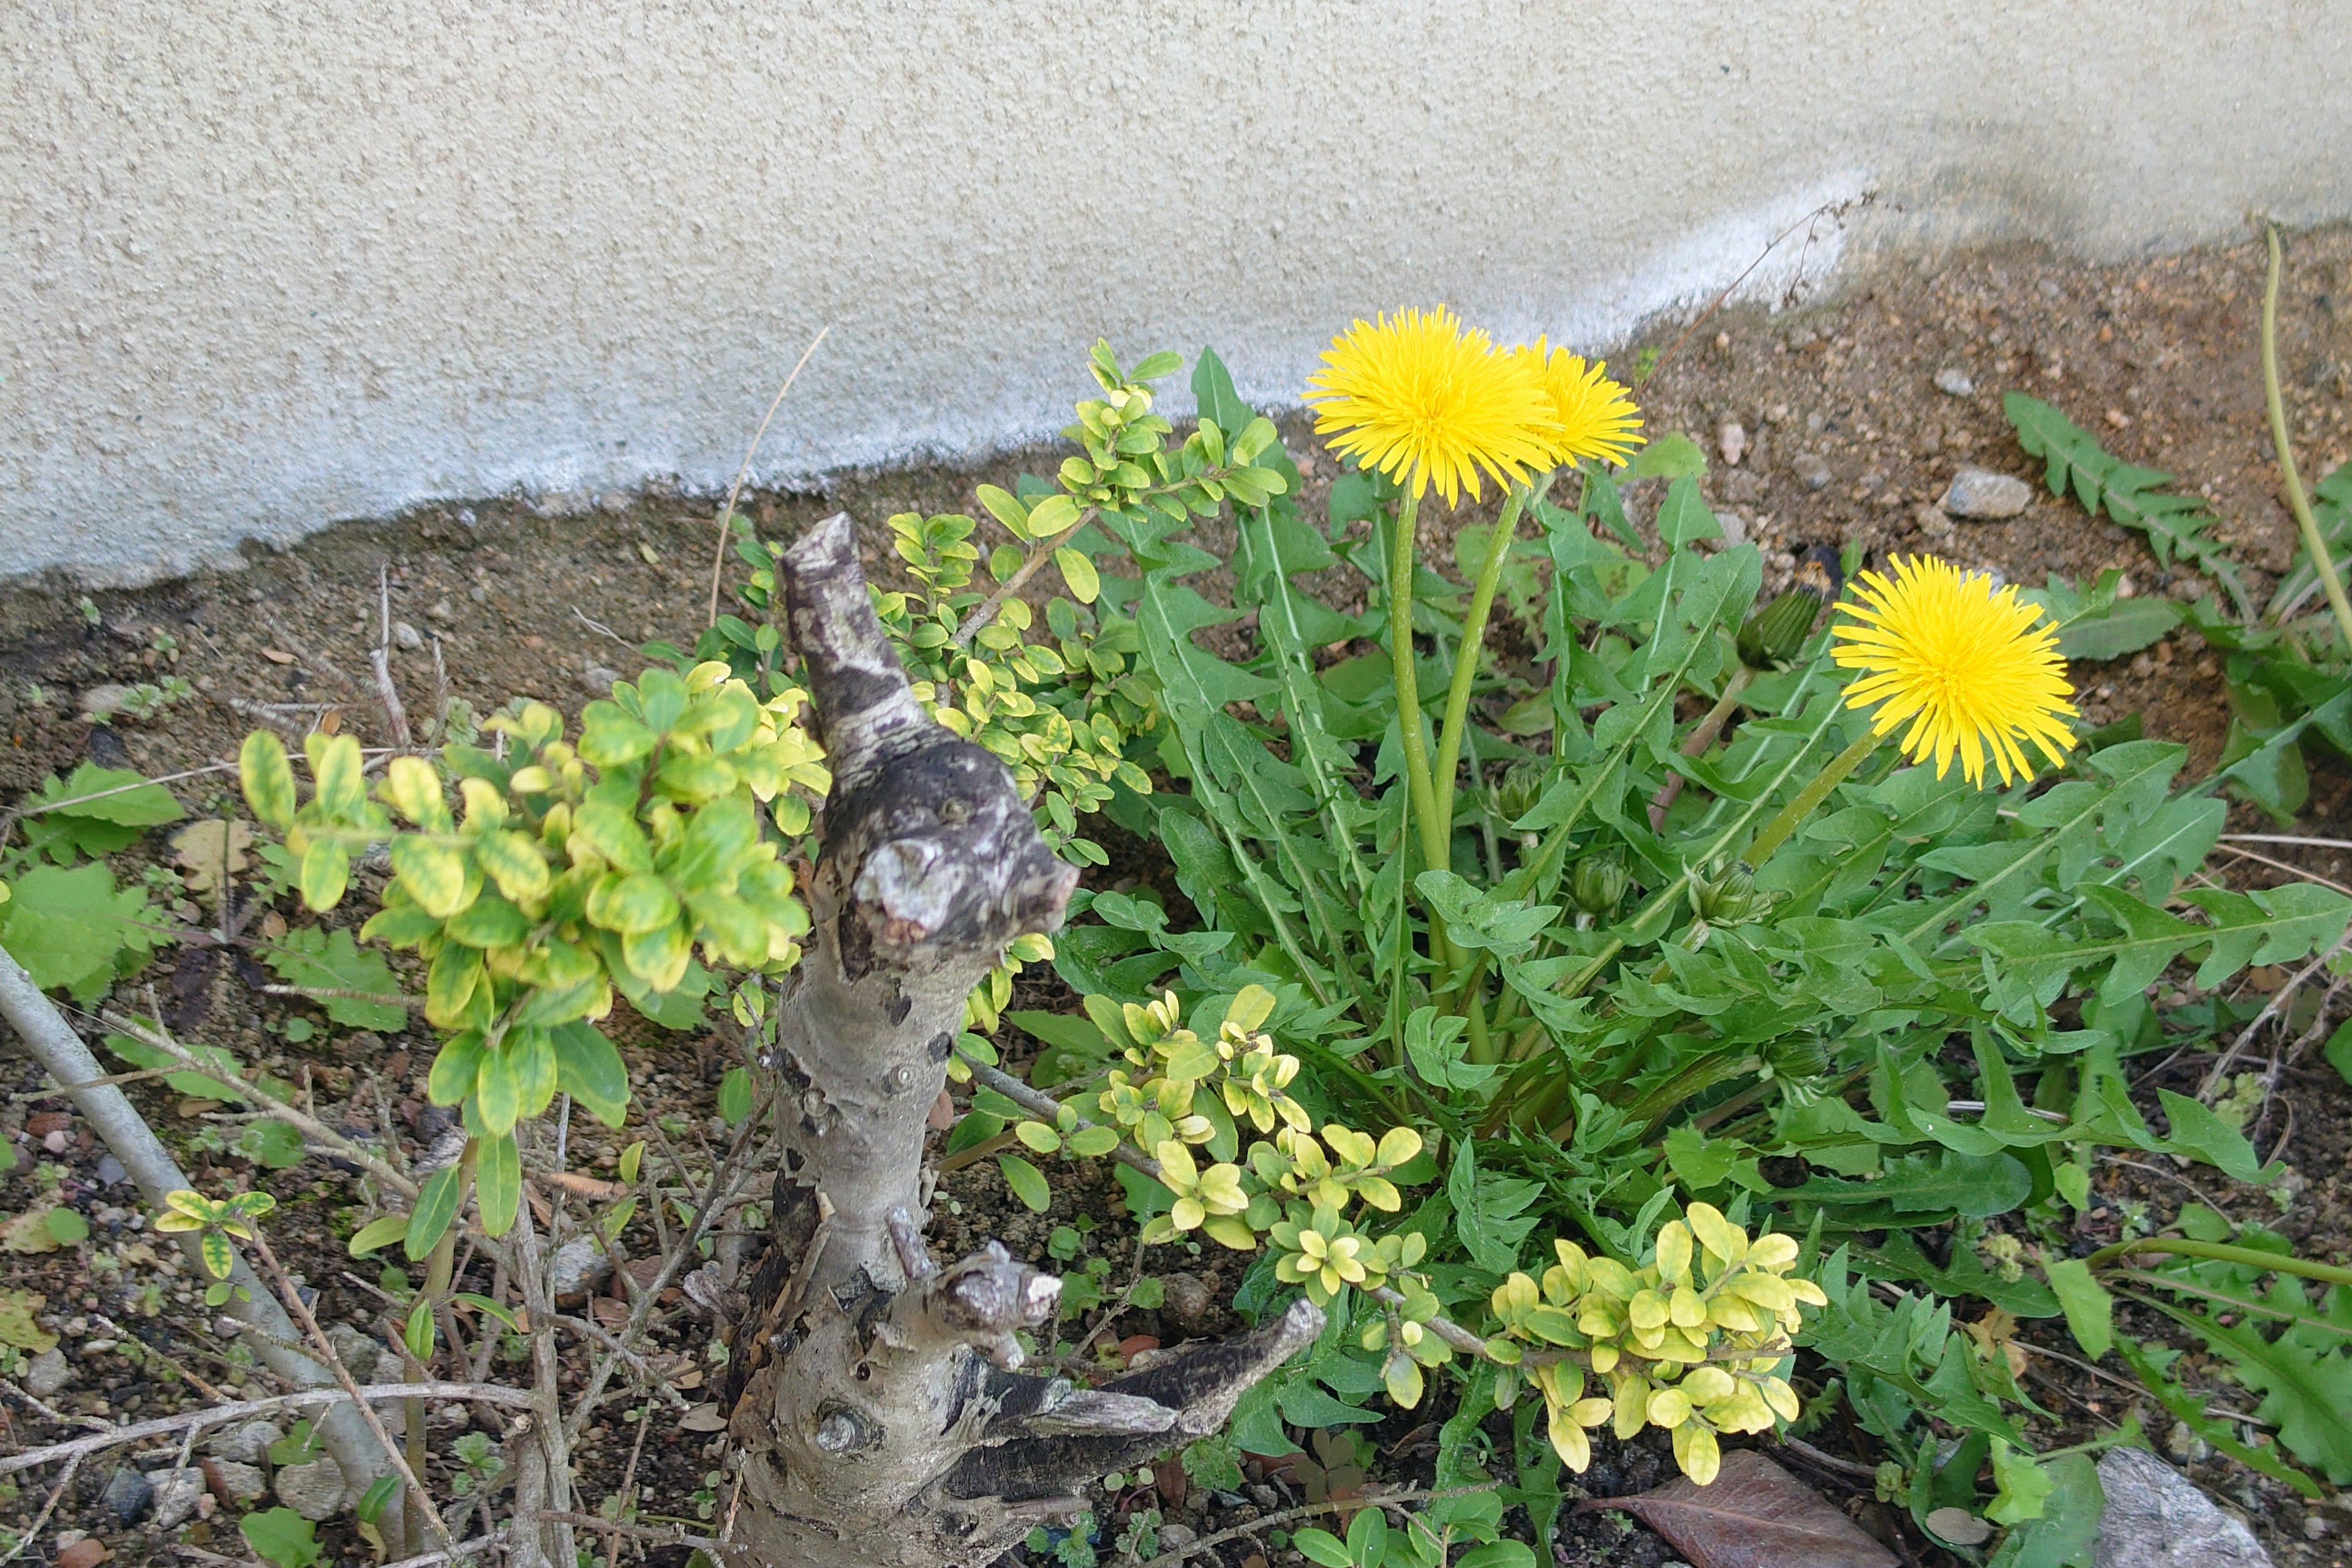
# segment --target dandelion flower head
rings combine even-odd
[[[1879,704],[1871,723],[1880,737],[1906,725],[1899,745],[1916,763],[1933,757],[1940,779],[1957,754],[1968,781],[1981,786],[1990,761],[2004,785],[2033,773],[2024,747],[2029,741],[2053,765],[2062,765],[2074,738],[2065,721],[2078,715],[2056,647],[2056,635],[2038,606],[2021,601],[2013,585],[1995,589],[1990,578],[1933,557],[1896,557],[1890,575],[1864,571],[1843,608],[1853,621],[1834,626],[1836,664],[1865,672],[1846,689],[1845,703],[1855,710]]]
[[[1359,319],[1322,356],[1323,368],[1310,380],[1305,401],[1316,409],[1318,434],[1330,438],[1333,450],[1400,482],[1416,500],[1433,486],[1450,507],[1465,489],[1474,500],[1482,494],[1482,476],[1506,487],[1549,466],[1558,431],[1551,398],[1532,366],[1520,356],[1496,353],[1485,331],[1466,328],[1443,305],[1433,310],[1405,310],[1370,323]]]
[[[1589,362],[1563,347],[1551,347],[1541,335],[1531,344],[1510,349],[1508,356],[1528,363],[1543,384],[1556,424],[1549,466],[1563,466],[1591,457],[1621,466],[1633,447],[1642,421],[1626,388],[1607,377],[1604,362]]]

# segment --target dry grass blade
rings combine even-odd
[[[1898,1559],[1822,1497],[1766,1457],[1750,1449],[1725,1453],[1717,1479],[1704,1488],[1683,1477],[1643,1494],[1581,1504],[1582,1509],[1607,1507],[1630,1511],[1665,1539],[1696,1568],[1895,1568]]]
[[[718,541],[715,552],[707,625],[715,626],[718,615],[727,542],[734,515],[735,506],[761,441],[799,374],[830,331],[829,324],[820,329],[788,374],[753,437],[729,492],[718,521]]]

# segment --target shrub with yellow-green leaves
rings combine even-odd
[[[1494,1327],[1486,1339],[1444,1320],[1439,1300],[1415,1268],[1427,1250],[1418,1229],[1375,1235],[1369,1211],[1394,1215],[1403,1206],[1393,1175],[1423,1152],[1423,1136],[1407,1127],[1373,1136],[1334,1123],[1314,1132],[1307,1110],[1286,1092],[1298,1066],[1262,1028],[1276,1005],[1272,993],[1252,984],[1230,997],[1203,1000],[1188,1026],[1172,993],[1144,1005],[1087,997],[1088,1016],[1120,1049],[1122,1063],[1062,1100],[1053,1119],[1019,1122],[1014,1134],[1038,1152],[1144,1155],[1172,1202],[1143,1226],[1142,1241],[1160,1245],[1195,1232],[1238,1250],[1274,1247],[1276,1277],[1326,1308],[1350,1288],[1377,1300],[1381,1315],[1362,1330],[1363,1348],[1383,1352],[1382,1379],[1395,1402],[1412,1408],[1425,1393],[1424,1371],[1449,1362],[1461,1343],[1499,1365],[1498,1400],[1509,1404],[1524,1382],[1545,1399],[1551,1440],[1563,1461],[1580,1473],[1591,1461],[1588,1428],[1612,1424],[1622,1439],[1653,1425],[1669,1430],[1680,1468],[1703,1483],[1719,1468],[1718,1434],[1763,1431],[1799,1414],[1785,1366],[1801,1306],[1827,1304],[1820,1286],[1793,1272],[1800,1248],[1788,1235],[1749,1236],[1711,1205],[1696,1202],[1661,1228],[1652,1259],[1637,1268],[1555,1239],[1556,1262],[1538,1278],[1513,1271],[1490,1294]],[[1607,1395],[1587,1393],[1588,1373],[1606,1379]],[[1238,1148],[1245,1127],[1271,1135]]]
[[[1610,1423],[1622,1440],[1652,1425],[1669,1430],[1679,1468],[1700,1484],[1712,1480],[1719,1466],[1718,1433],[1761,1432],[1799,1415],[1799,1402],[1784,1374],[1790,1337],[1802,1326],[1799,1306],[1828,1304],[1820,1286],[1792,1270],[1800,1253],[1793,1237],[1771,1233],[1751,1238],[1710,1205],[1695,1203],[1660,1230],[1653,1260],[1637,1269],[1558,1239],[1557,1262],[1538,1279],[1515,1271],[1491,1295],[1489,1306],[1501,1330],[1486,1346],[1488,1356],[1524,1374],[1545,1399],[1550,1439],[1563,1462],[1579,1473],[1591,1462],[1586,1429]],[[1586,1368],[1607,1380],[1609,1396],[1586,1395]]]
[[[499,748],[446,744],[437,756],[394,755],[371,795],[358,745],[349,735],[307,737],[312,794],[300,801],[286,747],[268,731],[247,736],[239,761],[245,795],[257,819],[284,835],[306,904],[323,911],[342,899],[353,852],[387,842],[393,876],[362,937],[415,952],[425,962],[425,1015],[446,1037],[427,1079],[434,1103],[461,1108],[485,1229],[499,1236],[512,1221],[520,1184],[513,1129],[562,1092],[617,1128],[630,1094],[619,1055],[593,1025],[610,1013],[614,991],[636,1003],[677,990],[698,952],[709,967],[750,974],[779,974],[796,963],[809,921],[782,849],[810,825],[809,803],[831,785],[820,746],[800,723],[805,695],[791,687],[762,701],[715,660],[679,673],[655,668],[585,710],[575,742],[556,709],[530,701],[490,721]],[[459,1184],[420,1202],[404,1237],[413,1257],[434,1245],[463,1204]]]
[[[1109,1068],[1099,1089],[1089,1087],[1062,1102],[1053,1124],[1037,1119],[1017,1124],[1014,1134],[1037,1152],[1105,1156],[1124,1145],[1148,1159],[1172,1196],[1171,1208],[1144,1226],[1143,1242],[1160,1245],[1194,1230],[1234,1250],[1252,1251],[1269,1237],[1278,1250],[1277,1275],[1325,1306],[1346,1286],[1377,1290],[1392,1273],[1419,1260],[1419,1236],[1370,1237],[1344,1216],[1352,1206],[1396,1214],[1402,1200],[1391,1174],[1421,1154],[1424,1141],[1411,1128],[1394,1128],[1378,1139],[1334,1122],[1315,1132],[1308,1111],[1286,1091],[1300,1068],[1262,1028],[1276,1004],[1272,993],[1253,984],[1225,999],[1212,1039],[1183,1023],[1173,994],[1141,1005],[1087,997],[1088,1015],[1121,1051],[1126,1067]],[[1272,1135],[1241,1148],[1244,1127]]]
[[[1132,740],[1158,721],[1153,693],[1132,671],[1132,623],[1097,615],[1099,579],[1086,553],[1066,543],[1052,552],[1070,596],[1055,595],[1043,609],[1046,637],[1032,642],[1039,614],[1024,600],[1007,595],[967,639],[958,640],[958,629],[984,596],[971,588],[980,547],[971,540],[980,526],[970,516],[906,514],[890,518],[895,547],[918,590],[877,592],[877,611],[908,665],[916,697],[941,724],[985,747],[1011,769],[1021,793],[1037,803],[1048,844],[1087,864],[1103,864],[1105,853],[1077,834],[1078,817],[1108,803],[1114,779],[1142,794],[1150,790],[1150,776],[1125,755]],[[992,551],[989,570],[1000,586],[1013,583],[1029,563],[1024,551],[1007,544]],[[1039,542],[1015,534],[1034,551]]]

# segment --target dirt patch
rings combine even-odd
[[[1684,430],[1710,452],[1709,498],[1766,551],[1769,586],[1807,546],[1863,540],[1872,557],[1928,550],[2026,582],[2122,568],[2138,593],[2194,596],[2205,584],[2158,566],[2137,538],[2046,495],[2000,414],[2000,393],[2017,387],[2053,403],[2127,459],[2167,470],[2216,507],[2259,601],[2292,558],[2294,525],[2277,496],[2255,351],[2262,258],[2252,245],[2100,268],[2023,248],[1884,269],[1829,303],[1799,310],[1726,310],[1697,327],[1641,389],[1650,431]],[[87,756],[162,775],[226,762],[259,719],[302,728],[325,714],[372,746],[390,740],[368,668],[384,614],[411,631],[391,648],[391,671],[411,715],[527,694],[575,712],[654,637],[689,642],[709,614],[714,532],[708,501],[649,496],[535,506],[515,499],[429,507],[388,522],[344,524],[235,573],[90,597],[16,586],[0,596],[0,804]],[[57,1406],[66,1415],[150,1415],[199,1394],[153,1379],[159,1356],[229,1392],[255,1384],[210,1336],[192,1280],[129,1252],[128,1193],[73,1120],[27,1126],[58,1107],[19,1098],[0,1118],[29,1159],[6,1178],[0,1207],[24,1208],[37,1159],[125,1268],[102,1277],[68,1266],[73,1251],[9,1259],[5,1285],[40,1291],[78,1361]],[[430,1139],[420,1101],[430,1038],[323,1030],[298,1044],[284,1026],[302,1007],[239,992],[213,1023],[236,1050],[418,1147]],[[2307,478],[2352,457],[2352,232],[2334,229],[2295,242],[2281,309],[2286,399]],[[1063,1183],[1046,1215],[1018,1209],[983,1158],[948,1176],[934,1247],[951,1255],[994,1235],[1026,1257],[1099,1268],[1113,1294],[1133,1271],[1133,1238],[1110,1175]],[[2287,1231],[2309,1255],[2342,1260],[2352,1249],[2341,1168],[2352,1143],[2352,1097],[2330,1068],[2291,1068],[2255,1134],[2309,1175],[2284,1216],[2265,1196],[2220,1192],[2222,1206]],[[2150,734],[2188,743],[2197,773],[2219,757],[2229,718],[2213,654],[2183,632],[2138,658],[2073,671],[2095,722],[2140,712]],[[974,467],[841,476],[813,493],[754,496],[748,510],[771,537],[845,507],[876,541],[891,512],[973,510],[972,486],[1052,468],[1061,454],[1039,449]],[[322,1296],[321,1316],[381,1330],[385,1304],[341,1250],[356,1194],[349,1176],[311,1161],[279,1180],[281,1251]],[[621,1032],[637,1089],[687,1146],[718,1140],[711,1094],[727,1054],[714,1039],[642,1026]],[[1150,1508],[1202,1534],[1297,1501],[1294,1476],[1258,1466],[1233,1493],[1161,1479],[1104,1500],[1109,1519]],[[2197,1471],[2221,1496],[2248,1509],[2282,1563],[2334,1563],[2345,1521],[2217,1461]],[[638,1471],[648,1513],[696,1521],[715,1456],[697,1438],[646,1443]],[[1209,1309],[1133,1310],[1102,1327],[1107,1344],[1223,1331],[1234,1268],[1211,1255],[1192,1266]],[[1951,521],[1934,504],[1964,464],[2034,479],[2035,500],[2009,522]],[[1589,1512],[1562,1520],[1562,1563],[1658,1563],[1674,1554],[1644,1531]],[[194,694],[149,719],[94,727],[79,712],[93,689],[162,680],[185,679]],[[144,1083],[132,1090],[199,1180],[238,1173],[168,1093]],[[1379,1480],[1427,1479],[1427,1424],[1443,1407],[1367,1428]],[[2176,1177],[2104,1170],[2086,1241],[2132,1204],[2168,1215],[2185,1199]],[[2089,1437],[2132,1408],[2114,1389],[2056,1372],[2053,1398],[2072,1439]],[[583,1444],[589,1505],[616,1486],[637,1435],[614,1405]],[[1666,1476],[1659,1445],[1603,1445],[1591,1492],[1634,1491]],[[2335,839],[2352,827],[2352,776],[2321,764],[2300,834]],[[110,1465],[47,1526],[93,1530],[131,1562],[161,1543],[108,1524],[100,1499]],[[2352,885],[2352,852],[2281,845],[2263,852],[2295,869]],[[1165,875],[1151,857],[1107,834],[1118,859],[1100,885]],[[63,1436],[64,1428],[18,1408],[0,1434],[13,1446]],[[619,1141],[579,1128],[574,1165],[609,1172]],[[232,781],[215,773],[174,786],[198,813],[226,797]],[[1868,1489],[1828,1473],[1810,1477],[1874,1523]],[[682,1314],[656,1338],[663,1353],[692,1352],[699,1328]],[[2204,1063],[2176,1063],[2146,1085],[2189,1089]],[[1435,555],[1467,514],[1428,517]],[[0,1086],[24,1096],[37,1079],[14,1058]],[[1303,465],[1318,491],[1336,470],[1319,455]],[[2287,873],[2249,860],[2241,868],[2258,885]],[[20,1527],[38,1500],[30,1488],[7,1512]],[[1651,334],[1664,351],[1685,331],[1674,322]],[[231,1530],[211,1535],[211,1551],[240,1551]],[[2234,825],[2261,830],[2268,819],[2240,806]]]

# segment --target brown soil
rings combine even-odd
[[[2056,405],[2124,458],[2167,469],[2213,503],[2259,596],[2289,563],[2294,526],[2276,493],[2255,352],[2261,258],[2251,245],[2100,268],[2021,248],[1883,270],[1829,303],[1780,313],[1728,309],[1699,324],[1641,391],[1652,430],[1684,429],[1716,456],[1727,421],[1748,437],[1739,463],[1715,462],[1706,487],[1785,574],[1804,546],[1863,539],[1873,555],[1927,549],[2028,582],[2123,567],[2138,593],[2195,594],[2194,579],[2159,569],[2137,539],[2041,491],[1999,412],[2000,392],[2021,387]],[[95,596],[95,625],[69,592],[19,585],[0,595],[0,803],[89,756],[160,775],[225,762],[265,705],[299,726],[326,710],[372,745],[389,738],[366,671],[379,629],[379,573],[393,619],[417,629],[428,647],[391,653],[408,713],[431,714],[443,695],[429,644],[438,640],[447,690],[484,711],[518,692],[576,710],[601,689],[590,669],[634,670],[638,641],[691,638],[708,614],[715,507],[705,501],[646,496],[557,516],[514,499],[425,508],[393,521],[341,524],[282,554],[257,550],[247,571]],[[99,1148],[70,1117],[62,1153],[40,1150],[26,1121],[55,1109],[21,1058],[0,1067],[0,1133],[16,1139],[20,1163],[0,1181],[0,1209],[26,1207],[36,1159],[63,1167],[66,1195],[94,1220],[93,1247],[6,1260],[0,1287],[45,1294],[44,1321],[66,1334],[77,1375],[54,1403],[70,1415],[152,1415],[197,1396],[109,1349],[102,1313],[211,1383],[261,1386],[221,1360],[187,1274],[141,1260],[125,1188],[100,1182]],[[389,1038],[329,1029],[299,1047],[283,1037],[293,1006],[225,979],[209,1027],[219,1041],[314,1089],[322,1104],[418,1144],[424,1032]],[[2352,233],[2336,229],[2296,241],[2281,311],[2287,402],[2307,479],[2352,455]],[[2291,1210],[2202,1184],[2239,1217],[2269,1216],[2309,1254],[2342,1260],[2352,1249],[2341,1168],[2352,1146],[2352,1097],[2330,1069],[2290,1071],[2261,1129],[2309,1178]],[[2093,721],[2141,712],[2149,733],[2188,742],[2196,772],[2218,756],[2229,718],[2212,656],[2184,632],[2140,658],[2073,671]],[[1011,1206],[985,1160],[949,1177],[937,1246],[948,1251],[991,1234],[1040,1258],[1055,1225],[1098,1222],[1086,1241],[1115,1291],[1133,1265],[1115,1184],[1070,1182],[1044,1217]],[[875,533],[894,510],[972,510],[972,487],[1059,461],[1038,450],[969,468],[843,475],[815,493],[758,496],[748,508],[772,537],[844,507]],[[321,1317],[374,1327],[383,1306],[340,1246],[355,1184],[315,1162],[265,1180],[288,1205],[273,1224],[290,1264],[321,1291]],[[623,1043],[646,1109],[675,1119],[682,1149],[708,1142],[723,1042],[639,1026]],[[2346,1514],[2303,1505],[2218,1461],[2196,1471],[2217,1494],[2247,1509],[2282,1564],[2340,1563]],[[1232,1502],[1194,1486],[1180,1507],[1138,1486],[1104,1510],[1150,1506],[1204,1533],[1294,1500],[1293,1476],[1258,1470]],[[2033,478],[2038,499],[2008,523],[1948,522],[1932,504],[1962,462]],[[646,1512],[693,1520],[710,1442],[667,1432],[641,1459]],[[146,722],[84,723],[76,703],[93,686],[153,680],[169,671],[192,680],[200,695]],[[1563,1519],[1562,1563],[1659,1563],[1674,1553],[1614,1514]],[[107,1523],[98,1500],[110,1461],[44,1528],[91,1530],[128,1563],[169,1550],[159,1539]],[[243,1176],[244,1164],[193,1147],[197,1123],[152,1083],[132,1091],[201,1179]],[[2113,1386],[2058,1373],[2053,1401],[2079,1441],[2133,1407]],[[1425,1412],[1371,1429],[1378,1479],[1426,1479]],[[2168,1214],[2184,1200],[2177,1181],[2105,1171],[2090,1235],[2134,1203]],[[614,1405],[583,1455],[588,1507],[616,1486],[635,1434]],[[2339,838],[2352,824],[2352,776],[2321,764],[2299,833]],[[1654,1444],[1603,1447],[1592,1492],[1637,1490],[1666,1475]],[[1203,1312],[1129,1313],[1105,1330],[1104,1342],[1222,1331],[1222,1304]],[[2352,852],[2280,846],[2264,851],[2303,871],[2352,884]],[[11,1400],[0,1405],[0,1443],[30,1446],[65,1433]],[[573,1167],[609,1174],[621,1141],[575,1121]],[[194,812],[216,806],[233,786],[217,773],[174,786]],[[1881,1527],[1885,1511],[1826,1472],[1807,1476]],[[681,1358],[699,1345],[700,1325],[681,1312],[660,1344]],[[1192,1265],[1213,1303],[1238,1279],[1213,1256]],[[30,1486],[0,1516],[22,1529],[42,1496]],[[242,1552],[224,1513],[205,1535],[213,1552]],[[1976,390],[1954,397],[1933,382],[1947,368],[1967,373]],[[2202,1064],[2188,1062],[2158,1081],[2189,1088]],[[93,1247],[125,1262],[119,1274],[91,1272]],[[321,1532],[357,1562],[346,1524]],[[1685,331],[1670,322],[1651,334],[1663,350]],[[1326,458],[1307,466],[1318,489],[1333,476]],[[2160,1436],[2165,1419],[2144,1399],[2139,1413]],[[2249,861],[2251,880],[2284,874]]]

